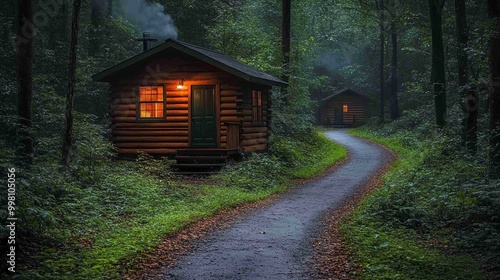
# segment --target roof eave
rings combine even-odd
[[[126,68],[147,58],[165,50],[170,47],[177,49],[205,62],[213,65],[246,81],[266,85],[283,87],[289,85],[283,81],[277,81],[265,79],[253,76],[224,64],[217,60],[207,56],[183,45],[173,40],[167,40],[166,42],[146,52],[141,53],[114,66],[92,76],[92,80],[102,82],[111,82],[114,74]]]

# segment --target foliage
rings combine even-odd
[[[279,136],[274,136],[271,143],[272,145],[271,153],[275,155],[282,162],[289,168],[292,177],[301,178],[311,178],[317,174],[324,172],[326,169],[345,157],[347,153],[346,149],[340,145],[329,140],[325,135],[319,134],[313,130],[310,130],[310,134],[295,138]]]
[[[420,123],[411,121],[414,116],[422,116],[425,112],[414,112],[400,120],[377,130],[355,130],[354,134],[382,143],[397,152],[398,159],[390,171],[384,178],[383,186],[366,199],[350,221],[345,224],[344,232],[349,238],[357,259],[368,268],[364,275],[368,278],[392,275],[403,272],[411,279],[428,279],[417,272],[422,267],[432,267],[436,269],[437,280],[443,277],[461,279],[480,279],[480,274],[471,261],[464,257],[457,257],[456,263],[467,263],[465,271],[446,260],[446,253],[433,249],[428,249],[428,243],[437,244],[439,248],[447,248],[469,253],[488,269],[497,270],[500,257],[497,244],[500,244],[500,229],[498,205],[498,181],[488,181],[486,162],[479,156],[472,156],[461,148],[455,133],[436,131],[427,125],[431,120]],[[421,252],[422,259],[418,262],[407,262],[411,259],[398,257],[402,254],[413,255],[414,251]],[[373,236],[380,236],[382,241],[376,243]],[[370,270],[369,267],[381,268],[380,271]],[[384,243],[384,252],[378,247]],[[361,244],[358,240],[368,240]],[[387,261],[388,253],[391,257]]]
[[[239,186],[248,190],[272,188],[281,185],[284,179],[282,163],[278,161],[275,157],[263,154],[254,154],[241,163],[227,166],[224,171],[219,175],[222,185],[228,187]]]

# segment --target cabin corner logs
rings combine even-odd
[[[246,153],[267,150],[270,133],[271,110],[270,91],[272,85],[264,83],[245,80],[213,65],[174,48],[143,61],[131,67],[126,67],[102,79],[102,76],[97,78],[109,82],[111,131],[112,139],[119,155],[132,155],[142,152],[154,155],[174,155],[178,149],[209,148],[236,150]],[[149,103],[161,104],[157,118],[149,118],[151,112],[144,112],[143,108],[150,106],[142,104],[141,89],[155,89],[155,101]]]

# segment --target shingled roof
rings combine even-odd
[[[324,102],[341,95],[350,93],[351,94],[359,97],[363,99],[368,102],[372,100],[371,99],[349,88],[345,88],[345,89],[339,91],[321,100],[321,102]]]
[[[93,76],[92,79],[96,81],[110,81],[114,75],[126,69],[144,61],[153,56],[162,52],[167,51],[171,48],[178,50],[210,64],[222,70],[230,73],[246,81],[273,86],[286,86],[287,83],[273,76],[255,69],[237,60],[222,53],[211,50],[173,39],[168,39],[164,43],[124,61]]]

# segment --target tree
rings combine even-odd
[[[460,95],[465,100],[462,104],[464,112],[463,127],[463,141],[468,149],[471,151],[477,151],[477,129],[478,107],[478,101],[477,90],[468,86],[469,81],[467,68],[468,66],[468,58],[466,50],[468,41],[466,18],[466,10],[465,0],[455,0],[456,35],[458,49],[457,62],[458,82]]]
[[[20,0],[18,3],[19,13],[17,25],[17,40],[16,44],[17,52],[17,73],[18,95],[18,110],[20,122],[20,130],[19,134],[21,139],[22,147],[22,160],[29,164],[32,162],[34,149],[33,146],[32,123],[33,79],[33,44],[34,38],[33,15],[33,4],[32,0]]]
[[[489,106],[490,128],[490,176],[494,179],[500,179],[500,52],[498,51],[500,48],[500,0],[488,0],[488,13],[493,22],[493,35],[491,39],[489,54],[489,63],[490,67],[489,82]]]
[[[79,19],[82,0],[74,0],[73,5],[72,27],[69,58],[69,65],[68,69],[69,75],[66,100],[66,111],[65,115],[66,119],[65,126],[65,131],[62,149],[62,158],[61,163],[64,168],[68,168],[70,163],[70,154],[73,141],[73,116],[74,96],[76,76],[76,71],[77,49],[78,43],[79,23]]]
[[[445,2],[445,0],[429,0],[429,6],[431,23],[432,43],[432,68],[431,81],[433,85],[433,90],[435,102],[436,123],[438,127],[443,128],[446,122],[446,100],[445,77],[445,61],[443,37],[442,26],[442,14]]]
[[[288,82],[290,74],[290,62],[291,40],[291,0],[282,0],[282,44],[283,66],[283,79]]]
[[[397,1],[393,0],[391,3],[390,12],[391,20],[390,24],[391,34],[392,54],[391,55],[391,88],[390,107],[391,119],[394,120],[398,119],[400,116],[399,110],[398,93],[398,60],[397,61],[398,53],[398,49],[397,26],[397,7]]]
[[[385,92],[385,73],[384,75],[385,59],[384,57],[385,53],[385,14],[384,10],[385,8],[384,4],[384,0],[375,0],[376,6],[380,16],[379,20],[380,34],[380,61],[379,68],[380,90],[380,96],[379,121],[382,125],[385,121],[385,116],[384,118],[385,112],[384,113],[385,102],[384,98]]]

